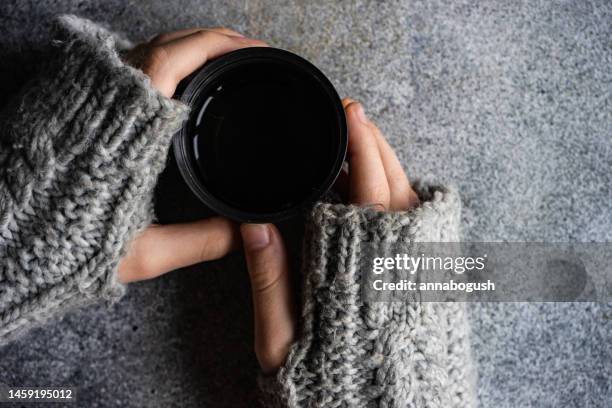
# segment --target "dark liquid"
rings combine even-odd
[[[331,101],[315,80],[292,67],[279,63],[259,63],[240,66],[224,74],[206,90],[195,105],[190,119],[194,137],[194,153],[199,166],[204,187],[216,198],[237,209],[257,213],[277,212],[298,205],[311,196],[330,175],[339,147],[338,124]]]

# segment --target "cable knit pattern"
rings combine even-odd
[[[40,69],[42,73],[2,114],[0,124],[0,344],[20,334],[28,327],[72,306],[102,298],[113,301],[125,291],[114,275],[126,243],[152,220],[151,200],[154,184],[163,167],[172,136],[186,117],[188,107],[162,96],[150,87],[147,76],[123,63],[118,54],[131,46],[129,42],[86,20],[70,16],[60,18],[56,31],[58,57]],[[316,204],[308,224],[304,250],[304,292],[301,334],[276,377],[260,377],[260,383],[270,405],[284,407],[471,407],[473,396],[466,318],[462,304],[406,302],[362,303],[359,264],[363,244],[398,242],[450,242],[458,240],[459,200],[455,191],[421,184],[415,187],[424,203],[413,211],[388,213],[338,204]]]
[[[41,66],[41,75],[29,83],[19,97],[2,112],[0,133],[0,343],[19,335],[25,328],[73,305],[87,303],[97,298],[116,299],[125,291],[115,278],[117,264],[127,242],[152,220],[152,192],[158,175],[163,168],[172,136],[186,117],[187,107],[163,96],[153,89],[143,73],[124,64],[118,54],[131,46],[129,42],[86,20],[71,16],[64,16],[58,20],[55,31],[57,57]]]
[[[265,405],[279,407],[425,407],[429,408],[468,407],[474,404],[474,381],[469,349],[469,331],[463,304],[414,302],[364,303],[361,299],[359,262],[362,245],[388,242],[456,242],[459,238],[460,203],[455,190],[421,184],[415,186],[422,200],[421,206],[409,212],[383,212],[337,204],[318,204],[313,211],[305,240],[304,285],[301,335],[293,346],[286,362],[275,377],[260,377]]]

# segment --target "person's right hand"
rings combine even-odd
[[[255,334],[255,352],[263,372],[270,374],[279,369],[284,362],[295,336],[296,315],[290,276],[288,257],[282,238],[277,228],[271,224],[242,224],[241,232],[251,283],[254,308]],[[348,157],[349,170],[340,175],[337,186],[347,203],[375,208],[384,211],[388,210],[392,211],[409,210],[419,204],[419,198],[412,188],[397,157],[377,127],[367,119],[362,106],[351,99],[344,99],[343,103],[346,113],[349,132]]]
[[[151,41],[138,45],[127,54],[127,62],[133,66],[142,70],[151,80],[151,84],[165,96],[171,97],[174,93],[179,82],[202,66],[208,61],[229,52],[243,48],[267,46],[263,41],[245,37],[241,34],[229,28],[198,28],[186,29],[157,35]]]

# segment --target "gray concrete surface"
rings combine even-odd
[[[59,13],[73,13],[104,22],[140,41],[157,32],[189,26],[228,26],[306,56],[326,72],[341,92],[362,101],[385,132],[412,177],[433,177],[458,185],[464,200],[464,232],[471,240],[550,241],[612,241],[612,3],[608,1],[380,1],[165,1],[3,1],[0,5],[0,92],[10,95],[34,69],[47,39],[50,18]],[[126,298],[112,308],[92,307],[71,313],[60,322],[31,332],[28,336],[0,350],[0,383],[15,385],[76,385],[81,407],[180,406],[240,407],[253,405],[256,363],[251,353],[251,329],[248,279],[239,255],[226,260],[185,270],[154,281],[132,285]],[[612,305],[585,303],[581,304],[529,304],[471,305],[474,353],[479,367],[479,396],[482,407],[608,407],[612,398]],[[160,210],[168,220],[194,218],[200,213],[184,191],[175,198],[160,198]]]

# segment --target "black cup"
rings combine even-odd
[[[341,101],[333,86],[320,70],[304,59],[290,52],[274,48],[258,47],[233,51],[207,64],[181,84],[177,97],[191,107],[190,117],[175,136],[173,142],[174,152],[180,172],[193,193],[208,207],[219,214],[240,222],[275,222],[295,216],[321,198],[330,188],[341,170],[347,147],[347,125]]]

